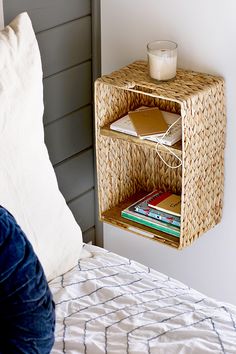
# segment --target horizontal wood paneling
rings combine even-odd
[[[50,158],[54,166],[60,188],[84,234],[84,242],[92,241],[95,243],[94,183],[93,151],[91,147],[93,143],[92,134],[92,68],[91,9],[90,0],[4,0],[5,23],[7,24],[18,14],[25,11],[29,13],[37,38],[41,53],[44,76],[44,98],[45,112],[44,116],[45,132],[45,141],[48,147]]]
[[[4,1],[0,0],[0,29],[1,31],[4,27],[4,23],[3,8],[3,2]]]
[[[90,0],[3,0],[4,8],[5,23],[7,24],[18,14],[25,11],[29,14],[33,23],[34,30],[38,32],[72,20],[89,14],[91,13]]]
[[[83,233],[83,242],[85,243],[92,242],[92,244],[95,244],[95,229],[94,227],[88,230]]]
[[[40,32],[37,36],[42,59],[44,77],[46,77],[60,71],[73,66],[84,61],[91,59],[91,17],[88,16],[56,27],[46,31]]]
[[[83,232],[89,229],[94,226],[95,222],[94,215],[95,217],[94,204],[94,190],[92,190],[87,193],[83,195],[75,200],[69,203],[68,204],[71,210],[74,215],[77,222],[80,226]]]
[[[52,122],[58,118],[63,116],[78,109],[82,106],[89,104],[91,101],[91,63],[90,61],[72,68],[49,77],[44,80],[44,98],[45,108],[44,119],[44,123]]]
[[[87,106],[71,114],[53,122],[45,127],[45,142],[47,146],[51,162],[54,164],[56,164],[69,157],[89,147],[93,144],[92,125],[92,110],[91,106]]]
[[[79,154],[74,157],[67,160],[59,165],[55,167],[55,171],[60,189],[64,196],[67,202],[77,197],[81,194],[89,190],[94,187],[93,149],[91,149]]]

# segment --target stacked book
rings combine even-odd
[[[157,230],[167,233],[174,236],[179,237],[180,235],[180,227],[181,205],[181,199],[180,195],[177,195],[170,192],[163,192],[155,190],[136,202],[125,209],[121,213],[122,217]]]
[[[139,137],[142,139],[146,139],[157,143],[161,143],[166,145],[171,146],[181,139],[182,135],[182,131],[181,116],[177,114],[160,110],[156,107],[150,107],[142,106],[134,111],[130,111],[127,115],[117,120],[110,125],[110,129],[130,135]]]

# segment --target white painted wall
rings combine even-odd
[[[104,247],[120,254],[139,261],[180,280],[210,296],[236,304],[236,223],[236,159],[236,24],[235,20],[236,6],[235,0],[195,0],[101,0],[102,48],[102,72],[107,73],[138,59],[146,59],[146,45],[149,41],[157,39],[169,39],[175,41],[179,44],[178,65],[182,68],[222,75],[226,79],[227,93],[227,136],[225,190],[225,203],[222,223],[201,238],[192,246],[182,251],[178,251],[141,237],[120,230],[104,224]]]

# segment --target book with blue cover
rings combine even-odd
[[[170,224],[165,223],[155,219],[153,219],[147,216],[139,214],[140,213],[135,212],[134,207],[132,206],[130,207],[125,209],[121,211],[121,216],[132,221],[136,222],[149,227],[169,234],[173,236],[180,237],[180,229],[177,227]]]
[[[170,214],[160,210],[155,209],[149,206],[149,203],[154,199],[159,196],[163,194],[163,192],[157,191],[153,191],[138,201],[134,204],[133,203],[134,209],[137,213],[138,213],[152,218],[175,226],[180,227],[180,217],[175,215]]]

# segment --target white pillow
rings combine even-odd
[[[48,280],[64,273],[76,265],[82,248],[82,236],[81,231],[58,188],[56,177],[48,155],[47,149],[44,143],[44,135],[42,118],[43,114],[43,94],[41,61],[38,46],[31,22],[27,14],[23,13],[15,18],[5,29],[0,32],[0,204],[12,213],[30,241],[42,264]]]

